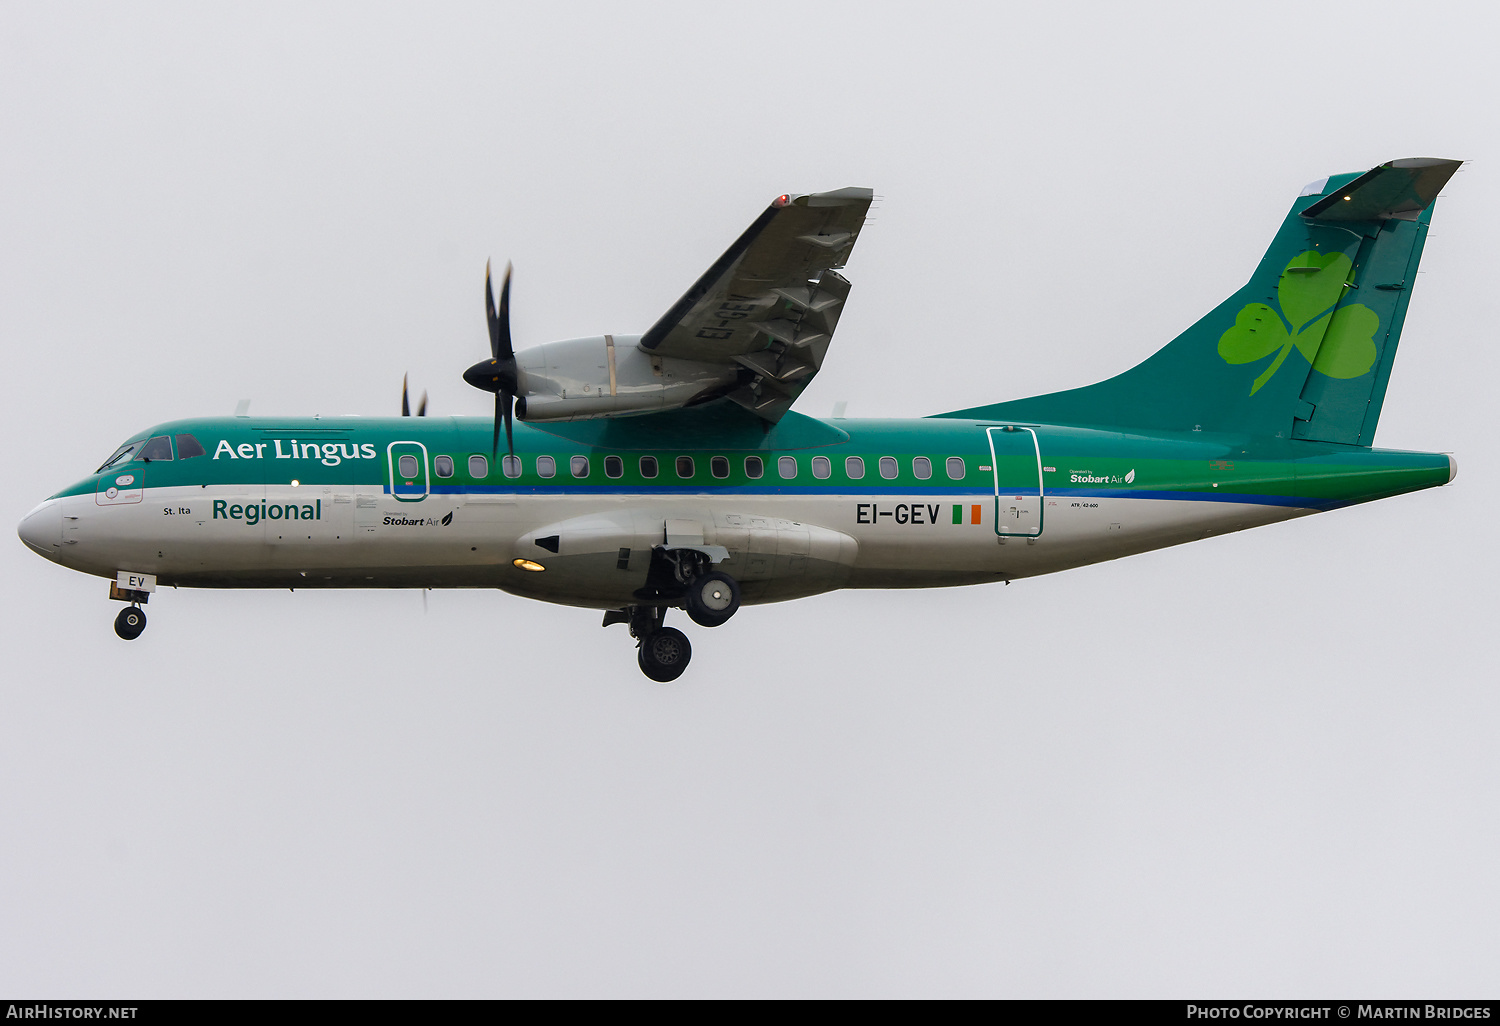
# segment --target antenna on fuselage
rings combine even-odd
[[[235,416],[239,418],[248,418],[251,399],[242,399],[237,402],[235,412]]]

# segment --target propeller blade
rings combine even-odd
[[[417,417],[425,417],[427,408],[428,399],[427,392],[424,390],[423,396],[419,402],[416,414]]]
[[[506,432],[508,454],[514,456],[513,429],[513,408],[518,387],[518,370],[512,343],[509,319],[509,304],[513,265],[508,262],[502,282],[498,307],[495,302],[490,264],[487,260],[485,284],[485,307],[492,359],[474,364],[463,373],[464,380],[473,387],[495,393],[495,412],[492,435],[492,456],[498,455],[498,442],[502,421]]]
[[[486,267],[485,288],[485,311],[492,358],[498,358],[498,315],[496,311],[491,281],[491,270],[490,263],[487,259]]]
[[[405,417],[410,416],[410,412],[408,398],[408,376],[404,373],[403,382],[401,404],[401,416]]]
[[[511,338],[509,319],[509,299],[513,265],[508,262],[502,284],[500,300],[497,312],[491,282],[490,266],[487,260],[485,289],[486,303],[486,312],[492,356],[496,360],[514,356]]]

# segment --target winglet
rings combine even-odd
[[[1385,163],[1367,172],[1301,211],[1301,217],[1323,221],[1359,221],[1395,219],[1412,221],[1435,200],[1439,192],[1463,162],[1438,158],[1406,158]]]

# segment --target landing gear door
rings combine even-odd
[[[429,492],[429,471],[427,450],[421,443],[413,441],[396,441],[388,445],[388,480],[392,495],[397,501],[414,502],[424,500]]]
[[[1042,534],[1044,501],[1039,443],[1035,430],[1017,425],[987,428],[994,477],[995,499],[995,531],[996,535],[1035,538]]]

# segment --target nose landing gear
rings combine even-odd
[[[115,633],[122,639],[128,641],[137,639],[146,627],[146,615],[141,606],[149,600],[149,592],[125,589],[112,582],[110,585],[109,596],[111,600],[131,603],[117,615],[114,624]]]
[[[115,620],[114,625],[115,631],[119,637],[125,640],[133,640],[140,636],[146,626],[146,616],[143,610],[138,606],[132,605],[120,611]]]

